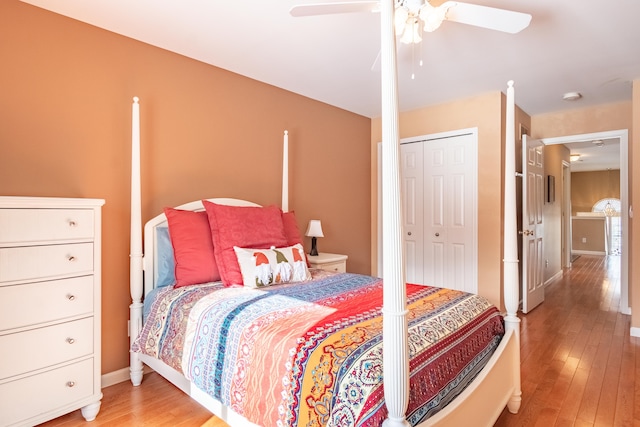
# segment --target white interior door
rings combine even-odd
[[[530,139],[523,134],[523,199],[522,203],[523,245],[522,265],[523,270],[522,279],[523,313],[527,313],[544,301],[543,252],[543,231],[544,179],[544,144],[539,140]]]
[[[423,272],[424,246],[423,242],[424,228],[424,196],[424,176],[423,159],[424,145],[420,143],[410,143],[401,145],[401,160],[404,224],[404,243],[406,268],[405,275],[407,283],[426,284]]]
[[[404,209],[404,238],[407,282],[425,284],[477,293],[477,169],[476,134],[469,133],[440,138],[407,142],[401,145]]]

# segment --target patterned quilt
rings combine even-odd
[[[325,275],[314,272],[314,281],[257,289],[210,284],[163,290],[159,292],[133,350],[158,358],[182,373],[197,386],[252,422],[264,426],[380,426],[386,415],[382,383],[382,281],[377,278],[354,274]],[[407,285],[410,368],[410,397],[407,419],[413,426],[437,412],[463,390],[489,359],[504,333],[503,321],[496,308],[482,297],[457,291],[425,286]]]

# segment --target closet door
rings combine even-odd
[[[424,271],[424,163],[424,143],[420,141],[415,143],[409,143],[401,145],[401,162],[404,222],[403,226],[405,255],[405,275],[407,283],[425,284]]]
[[[405,209],[405,241],[407,281],[473,292],[477,291],[477,158],[475,134],[463,134],[444,138],[427,139],[401,145],[403,170]],[[421,156],[422,160],[412,160]]]

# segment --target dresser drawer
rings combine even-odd
[[[342,273],[346,272],[346,263],[343,261],[339,261],[337,262],[327,263],[316,266],[319,268],[326,271]]]
[[[5,244],[37,242],[80,239],[92,239],[94,235],[94,215],[92,209],[0,209],[0,244]]]
[[[91,396],[94,388],[93,379],[93,358],[39,374],[0,384],[0,412],[2,425],[10,425],[25,419],[29,414],[36,416]]]
[[[94,276],[82,276],[74,278],[31,283],[9,286],[0,286],[0,332],[15,328],[27,326],[93,313],[94,309],[93,292]]]
[[[57,277],[82,273],[91,273],[93,269],[93,243],[80,243],[78,244],[66,244],[43,246],[28,246],[22,247],[0,248],[0,283],[5,282],[33,280],[52,277]]]
[[[0,379],[44,368],[93,353],[93,317],[88,318],[36,329],[0,336],[0,349],[4,349],[0,354]]]

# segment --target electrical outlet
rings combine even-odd
[[[587,238],[585,237],[582,238],[582,243],[587,243]]]

